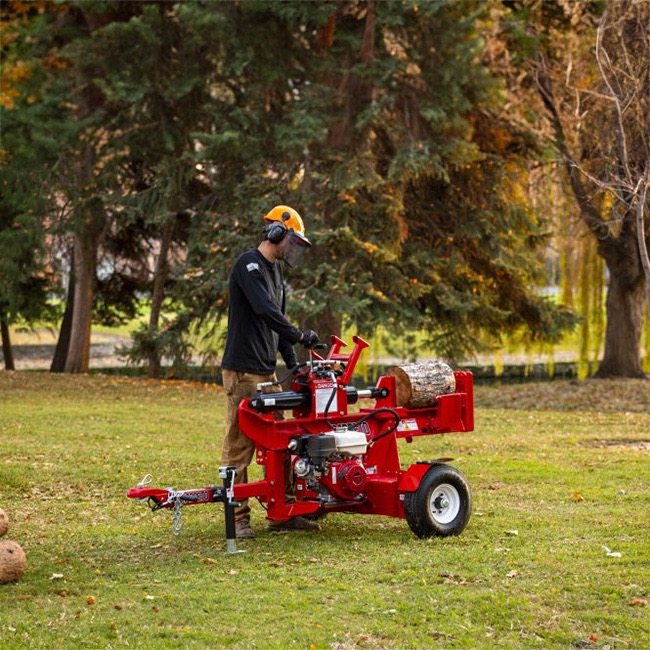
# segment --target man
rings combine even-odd
[[[281,205],[273,208],[265,217],[264,238],[257,249],[249,249],[238,258],[231,272],[229,283],[229,310],[227,339],[222,363],[223,381],[227,397],[227,428],[223,447],[222,464],[235,466],[237,470],[236,483],[247,483],[247,469],[253,457],[256,445],[239,430],[237,409],[241,400],[255,395],[257,383],[276,381],[275,372],[278,351],[289,369],[298,365],[293,345],[299,342],[309,348],[319,342],[317,334],[311,330],[300,330],[290,323],[285,316],[285,294],[281,260],[293,269],[302,255],[311,245],[305,234],[304,224],[299,214],[291,207]],[[254,532],[250,526],[250,508],[245,498],[235,512],[236,534],[238,538],[254,538]],[[281,522],[269,522],[266,529],[276,532],[291,530],[319,530],[319,525],[300,516]]]

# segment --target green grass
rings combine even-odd
[[[264,531],[263,509],[255,502],[252,522],[257,538],[238,542],[248,553],[226,555],[221,505],[185,507],[182,535],[172,537],[170,512],[153,513],[125,495],[148,472],[157,485],[189,488],[215,484],[223,432],[224,396],[218,389],[206,386],[32,373],[0,373],[0,505],[11,517],[8,537],[20,543],[28,556],[29,569],[18,582],[0,586],[0,648],[293,648],[339,650],[358,648],[650,648],[648,601],[650,586],[650,450],[650,387],[644,383],[574,383],[481,388],[477,392],[476,433],[422,438],[401,448],[403,466],[420,458],[452,456],[473,488],[474,512],[466,531],[457,538],[418,540],[401,519],[330,514],[319,533],[275,536]],[[607,556],[604,545],[622,557]]]

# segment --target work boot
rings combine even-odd
[[[267,525],[267,531],[272,532],[310,531],[319,531],[320,527],[318,523],[311,521],[304,517],[298,516],[282,521],[269,521]]]
[[[250,522],[245,519],[235,521],[235,528],[236,538],[241,539],[247,539],[255,537],[255,533],[250,526]]]

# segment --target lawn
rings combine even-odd
[[[182,534],[172,536],[170,512],[154,513],[125,497],[128,489],[151,472],[157,485],[188,488],[216,484],[223,428],[224,396],[219,388],[193,384],[24,372],[0,372],[0,506],[12,519],[7,537],[22,544],[30,567],[20,581],[0,586],[0,648],[256,648],[344,650],[368,648],[650,648],[650,382],[568,382],[477,388],[475,433],[422,438],[401,447],[403,466],[421,458],[451,456],[473,489],[474,513],[465,532],[456,538],[418,540],[403,520],[330,514],[317,534],[274,535],[264,531],[263,509],[255,502],[252,522],[258,537],[237,543],[247,553],[226,555],[221,505],[185,507]]]

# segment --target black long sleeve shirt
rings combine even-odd
[[[272,374],[275,370],[278,351],[289,368],[297,363],[293,345],[301,339],[301,331],[291,324],[285,316],[285,290],[282,269],[279,262],[270,263],[257,249],[249,249],[238,258],[231,273],[229,283],[229,306],[228,329],[225,349],[221,366],[226,369],[257,374]]]

